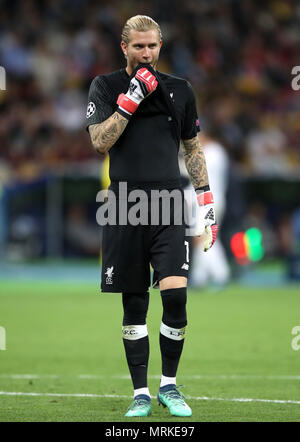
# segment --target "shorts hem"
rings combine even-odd
[[[113,289],[103,289],[101,286],[101,293],[122,293],[126,292],[133,293],[145,293],[149,291],[149,287],[140,289],[138,288],[125,288],[119,289],[121,288]]]
[[[159,282],[163,279],[169,277],[175,276],[184,277],[187,279],[188,279],[188,271],[186,270],[182,270],[181,272],[175,271],[177,272],[170,272],[162,274],[163,275],[155,279],[156,280],[152,282],[152,288],[156,289],[159,288]]]

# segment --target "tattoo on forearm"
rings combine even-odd
[[[128,124],[128,120],[119,114],[116,111],[113,115],[103,122],[99,124],[91,125],[90,127],[90,131],[92,143],[96,150],[101,153],[106,153],[114,144],[119,138]]]
[[[198,137],[196,137],[189,140],[183,140],[184,150],[184,157],[187,170],[190,176],[191,182],[195,189],[201,187],[205,186],[209,184],[206,162],[203,150],[200,144]]]

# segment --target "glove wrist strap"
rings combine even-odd
[[[130,115],[132,115],[137,109],[139,105],[139,104],[134,101],[130,99],[123,93],[118,96],[117,103],[123,112],[127,112]]]
[[[203,206],[214,203],[214,200],[212,192],[210,190],[205,191],[201,191],[198,189],[196,190],[197,198],[197,199],[199,206]],[[208,188],[209,189],[209,186],[207,186]]]
[[[116,111],[117,112],[122,116],[128,120],[130,120],[132,116],[132,114],[130,114],[122,109],[121,107],[118,107]]]
[[[201,193],[205,192],[210,191],[210,186],[208,185],[206,185],[201,187],[195,188],[195,189],[197,196],[200,192]]]

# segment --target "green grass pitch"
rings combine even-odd
[[[6,330],[6,349],[0,351],[0,421],[32,421],[36,422],[55,421],[125,422],[130,421],[165,422],[181,422],[190,420],[171,417],[166,409],[161,408],[154,397],[152,416],[144,419],[125,419],[124,415],[131,401],[132,389],[125,359],[121,337],[122,308],[120,294],[99,294],[96,284],[45,283],[41,282],[0,282],[0,325]],[[193,411],[192,422],[235,421],[300,421],[300,351],[292,350],[292,328],[300,325],[300,287],[258,288],[246,288],[234,283],[220,293],[188,290],[188,322],[187,335],[176,382],[184,385],[183,391]],[[161,318],[161,303],[159,291],[152,289],[148,317],[148,327],[150,342],[149,386],[152,397],[157,395],[161,369],[158,335]]]

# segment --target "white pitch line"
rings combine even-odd
[[[96,394],[66,393],[49,393],[27,392],[10,392],[0,391],[0,395],[13,396],[28,396],[35,397],[39,396],[54,397],[65,397],[88,398],[121,398],[132,399],[132,396],[124,395],[118,395],[108,394],[102,395]],[[186,396],[186,400],[209,401],[215,401],[238,402],[260,402],[264,403],[285,404],[295,404],[300,405],[300,401],[292,400],[267,399],[251,398],[230,398],[208,397],[198,397]],[[155,400],[156,396],[150,396]]]
[[[15,396],[40,396],[61,397],[75,397],[82,398],[80,397],[93,398],[132,398],[132,396],[124,395],[115,395],[111,394],[101,395],[97,394],[79,393],[50,393],[28,392],[10,392],[0,391],[0,395]]]
[[[90,374],[72,375],[62,375],[40,374],[0,374],[0,378],[21,379],[52,379],[65,378],[88,379],[94,380],[101,379],[123,379],[125,380],[130,379],[130,375],[94,375]],[[180,378],[185,379],[193,379],[197,380],[206,379],[243,380],[252,379],[275,380],[300,380],[300,375],[250,375],[244,374],[246,375],[181,375]],[[149,375],[148,378],[151,379],[160,379],[161,375]]]
[[[22,379],[39,379],[46,378],[57,379],[63,376],[59,375],[51,375],[45,374],[47,375],[31,374],[0,374],[0,378]]]
[[[300,375],[201,375],[183,376],[185,375],[181,376],[184,378],[197,379],[231,379],[236,380],[234,379],[241,380],[253,379],[274,380],[300,380]]]
[[[291,404],[296,404],[300,405],[300,401],[292,400],[267,399],[251,398],[226,398],[206,397],[190,397],[186,396],[186,399],[197,400],[203,400],[218,401],[222,401],[243,402],[257,402],[270,403]]]

